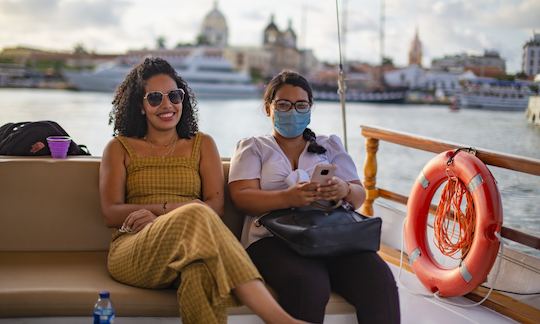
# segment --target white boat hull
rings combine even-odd
[[[457,101],[460,108],[473,108],[497,110],[525,111],[528,101],[528,97],[516,98],[506,97],[508,98],[493,96],[469,94],[457,94]]]
[[[217,83],[205,83],[187,80],[188,86],[192,89],[196,97],[213,98],[232,98],[236,99],[243,98],[253,98],[259,96],[260,92],[256,86],[251,84]],[[93,73],[66,73],[66,76],[72,86],[76,89],[82,91],[110,92],[114,92],[119,84],[123,81],[124,76],[103,76]]]

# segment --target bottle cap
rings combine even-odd
[[[102,298],[109,298],[110,296],[110,295],[109,291],[100,291],[99,293],[99,297]]]

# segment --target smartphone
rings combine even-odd
[[[332,178],[335,174],[336,166],[332,164],[317,164],[312,174],[311,178],[311,182],[321,183],[319,184],[325,183]]]

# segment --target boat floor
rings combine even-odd
[[[403,288],[399,288],[401,315],[401,323],[408,324],[436,323],[440,324],[469,323],[493,324],[504,323],[517,323],[517,322],[490,309],[482,306],[478,306],[470,308],[463,308],[446,304],[434,299],[413,294]],[[0,324],[22,324],[30,323],[53,324],[87,324],[91,315],[87,317],[66,317],[18,318],[0,319]],[[137,318],[119,317],[115,319],[116,324],[130,323],[137,324],[155,323],[166,324],[179,323],[178,318],[163,318],[141,317]],[[427,293],[414,274],[403,269],[401,276],[401,281],[408,289],[418,292]],[[335,324],[347,324],[357,323],[355,313],[347,314],[332,314],[325,317],[324,323]],[[231,315],[227,322],[231,324],[246,324],[263,323],[259,318],[253,315]],[[455,303],[471,304],[475,302],[463,297],[450,299]],[[399,271],[399,267],[389,262],[389,265],[397,281]]]

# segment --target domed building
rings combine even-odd
[[[288,24],[288,28],[282,34],[283,42],[286,47],[292,48],[296,48],[297,41],[297,37],[295,32],[292,27],[292,21],[293,20],[289,19]]]
[[[285,31],[280,31],[274,21],[274,16],[272,13],[269,23],[264,30],[263,35],[263,45],[266,47],[280,46],[281,47],[296,49],[297,47],[297,37],[292,27],[292,21],[289,18],[288,27]]]
[[[198,43],[202,45],[208,45],[222,47],[226,47],[228,44],[228,28],[227,23],[225,17],[219,9],[218,10],[217,1],[214,2],[214,7],[205,17],[203,21],[201,26],[201,30],[198,39]]]
[[[281,34],[278,28],[274,22],[274,16],[272,13],[270,20],[270,22],[264,30],[263,35],[263,44],[266,45],[274,45],[278,43],[280,35]]]
[[[263,33],[263,47],[270,55],[270,66],[266,72],[266,76],[272,76],[284,69],[299,71],[303,72],[307,68],[303,66],[302,57],[305,51],[302,51],[297,48],[297,37],[295,32],[292,27],[292,20],[289,19],[288,28],[282,31],[277,26],[274,21],[274,16],[272,13],[270,20]]]

